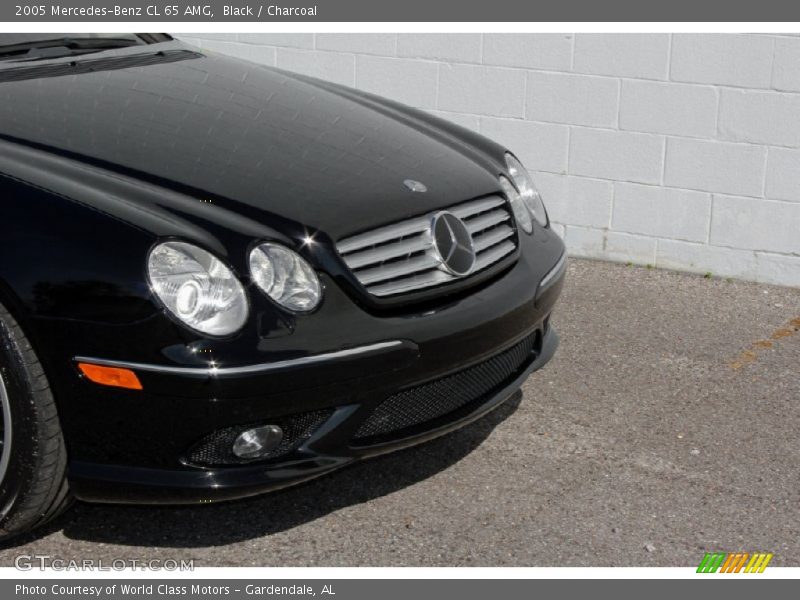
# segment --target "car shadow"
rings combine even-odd
[[[454,465],[478,447],[498,425],[513,414],[519,406],[522,394],[518,392],[497,409],[463,429],[421,445],[352,465],[334,473],[295,487],[248,499],[209,505],[171,507],[76,504],[69,512],[41,530],[14,540],[14,546],[60,531],[69,539],[130,546],[187,548],[220,546],[275,534],[315,520],[338,510],[390,494],[422,481]]]

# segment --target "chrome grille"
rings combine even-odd
[[[460,278],[441,269],[441,262],[434,248],[430,227],[435,212],[349,237],[337,243],[337,249],[347,265],[370,294],[382,297],[395,295],[444,284]],[[494,195],[461,204],[447,209],[462,220],[471,234],[476,255],[476,264],[472,273],[478,272],[496,263],[516,250],[516,237],[512,217],[505,198]]]

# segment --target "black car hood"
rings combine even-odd
[[[451,205],[498,189],[494,162],[453,130],[441,129],[417,113],[357,92],[242,61],[213,55],[205,56],[188,46],[175,43],[152,46],[146,63],[124,63],[142,49],[109,52],[115,61],[65,74],[64,60],[41,67],[41,76],[9,77],[6,65],[0,72],[0,137],[39,147],[202,197],[219,198],[226,207],[252,214],[275,215],[325,232],[335,239],[382,224]],[[421,181],[429,192],[413,193],[403,184],[406,179]],[[165,45],[170,60],[159,60],[156,51]],[[176,60],[170,52],[186,52],[185,60]]]

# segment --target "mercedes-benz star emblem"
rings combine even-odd
[[[427,187],[421,182],[409,179],[405,179],[403,183],[411,192],[422,193],[427,192]]]
[[[454,275],[461,277],[469,274],[474,268],[476,261],[476,256],[471,235],[463,221],[452,213],[444,211],[436,214],[432,219],[431,230],[434,248],[441,262],[442,269]]]

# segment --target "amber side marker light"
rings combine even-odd
[[[78,363],[78,367],[85,377],[93,382],[102,385],[137,390],[142,390],[143,388],[136,374],[132,371],[127,369],[103,366],[86,363]]]

